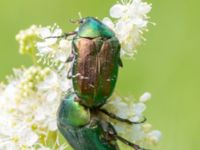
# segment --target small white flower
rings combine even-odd
[[[117,19],[123,17],[123,16],[125,13],[126,6],[125,6],[121,4],[115,4],[110,10],[110,16]]]
[[[49,66],[53,65],[55,66],[61,63],[65,63],[71,52],[71,40],[65,39],[59,39],[54,37],[60,36],[63,34],[62,30],[56,25],[52,27],[45,27],[41,29],[40,34],[41,41],[39,41],[36,43],[37,51],[38,49],[37,55],[39,58],[38,62],[42,62],[41,61],[45,64],[49,65]]]
[[[133,108],[136,115],[139,115],[143,113],[146,108],[146,105],[143,103],[136,103],[138,104],[133,104]]]
[[[61,92],[65,92],[72,87],[71,80],[69,80],[68,81],[67,76],[66,70],[63,70],[60,74],[60,75],[57,73],[53,71],[47,76],[46,76],[45,80],[37,85],[38,91],[45,93],[46,97],[48,101],[53,101],[53,99],[58,99],[59,96]]]
[[[58,38],[50,38],[48,37],[59,36],[62,34],[62,30],[58,28],[56,28],[53,32],[49,31],[52,29],[48,28],[42,28],[40,32],[41,39],[45,39],[44,40],[43,42],[39,42],[37,43],[37,47],[40,53],[45,54],[47,54],[53,51],[55,49],[51,48],[52,45],[52,48],[55,43],[56,45],[57,39]]]
[[[12,120],[6,120],[11,122],[13,123],[8,125],[10,126],[4,126],[6,130],[5,132],[1,132],[0,130],[0,138],[2,135],[2,138],[0,140],[0,146],[1,148],[1,143],[10,143],[12,145],[8,146],[10,145],[5,146],[7,147],[8,149],[13,147],[14,144],[17,150],[23,147],[32,147],[38,141],[39,137],[33,130],[28,127],[26,123],[17,121],[15,118],[12,118]],[[1,128],[3,127],[1,124]],[[2,144],[4,145],[4,146],[6,145]]]
[[[150,98],[151,100],[151,94],[149,92],[145,92],[140,98],[139,101],[144,103],[145,102],[149,100]]]
[[[146,135],[149,137],[149,141],[150,140],[152,145],[156,145],[160,140],[162,135],[160,131],[156,130],[152,131]]]
[[[121,44],[121,55],[124,56],[128,56],[132,57],[136,53],[136,49],[139,44],[140,44],[142,39],[143,39],[143,32],[146,31],[147,26],[148,22],[148,18],[147,14],[149,13],[151,9],[151,5],[147,3],[142,0],[131,0],[127,2],[121,0],[121,3],[118,3],[111,7],[110,11],[110,15],[113,20],[113,21],[107,17],[103,19],[103,22],[111,28],[116,34]]]
[[[16,87],[17,82],[13,82],[7,86],[5,90],[5,94],[8,99],[15,99],[15,97],[17,93],[18,89]]]
[[[32,146],[37,142],[38,138],[39,138],[37,134],[30,129],[26,128],[22,130],[19,134],[21,137],[20,136],[21,140],[21,144],[24,145],[28,146],[28,147]]]

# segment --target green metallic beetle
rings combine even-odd
[[[74,32],[66,35],[76,34],[75,35],[72,42],[72,54],[68,61],[73,61],[72,72],[73,87],[78,97],[82,100],[81,103],[86,106],[91,108],[94,107],[98,107],[104,104],[111,95],[114,89],[117,79],[119,66],[123,67],[122,66],[122,62],[120,58],[120,45],[119,41],[112,30],[100,21],[92,17],[88,17],[80,20],[80,26],[77,32]]]
[[[58,115],[57,119],[58,127],[63,136],[64,136],[72,147],[76,150],[117,150],[119,149],[114,134],[111,133],[115,133],[114,130],[110,124],[104,121],[98,119],[97,115],[90,113],[90,110],[81,105],[77,102],[75,101],[76,97],[76,94],[70,92],[61,103],[60,107],[58,111]]]
[[[146,150],[144,149],[139,147],[138,145],[134,144],[119,136],[117,134],[113,126],[102,118],[101,116],[101,112],[87,108],[76,101],[76,94],[70,91],[69,90],[63,101],[62,101],[58,110],[57,119],[58,128],[62,134],[73,148],[75,150],[119,150],[116,140],[119,140],[124,143],[132,147],[136,150]]]

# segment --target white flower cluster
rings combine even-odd
[[[41,58],[37,61],[39,62],[43,61],[44,64],[58,66],[60,65],[61,69],[62,68],[68,57],[71,51],[71,41],[73,40],[70,40],[62,38],[61,39],[57,38],[52,38],[54,37],[61,36],[63,32],[62,31],[57,25],[55,25],[52,27],[42,28],[41,31],[39,35],[41,39],[41,41],[36,44],[38,52],[35,54]]]
[[[161,136],[161,132],[157,130],[152,130],[152,126],[150,123],[146,122],[139,124],[134,124],[132,125],[122,122],[111,119],[109,119],[114,125],[114,126],[119,134],[123,137],[124,137],[130,141],[139,145],[146,148],[151,148],[157,144],[160,140]],[[104,108],[108,110],[114,114],[124,119],[128,119],[133,122],[139,122],[143,120],[144,120],[144,116],[143,112],[145,111],[146,107],[145,102],[149,100],[151,98],[151,94],[149,92],[145,92],[140,98],[138,102],[134,101],[132,97],[127,97],[123,98],[116,96],[110,100],[107,104],[105,104]]]
[[[137,46],[141,43],[141,39],[144,39],[142,35],[144,31],[147,31],[148,18],[147,14],[149,13],[151,9],[151,5],[147,3],[142,0],[121,0],[121,3],[118,3],[111,7],[110,11],[110,15],[112,19],[112,21],[109,17],[103,18],[103,22],[111,28],[115,32],[117,37],[119,38],[121,45],[121,55],[124,56],[132,57],[137,51],[136,50]]]
[[[41,67],[32,66],[28,68],[14,69],[14,76],[10,77],[8,85],[1,85],[0,92],[0,150],[17,150],[43,148],[48,146],[46,144],[49,139],[51,133],[54,139],[58,139],[54,141],[56,143],[49,148],[54,149],[64,146],[59,144],[58,140],[59,136],[57,131],[56,116],[57,109],[61,98],[64,91],[71,87],[70,83],[64,75],[67,73],[62,73],[62,76],[55,72],[47,68],[42,69]]]
[[[17,33],[16,39],[19,43],[20,46],[19,51],[22,54],[30,54],[37,63],[40,63],[48,65],[50,67],[59,67],[59,70],[63,68],[68,57],[71,51],[71,40],[67,39],[50,38],[62,35],[62,29],[60,29],[58,25],[54,24],[56,25],[50,26],[45,27],[33,25],[29,28],[25,30],[20,31],[18,35]]]

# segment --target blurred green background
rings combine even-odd
[[[148,102],[148,108],[146,112],[146,116],[156,129],[160,129],[163,134],[162,141],[155,150],[196,150],[200,149],[200,117],[198,117],[200,102],[200,53],[198,44],[200,41],[200,8],[199,10],[200,1],[196,0],[169,0],[163,1],[149,0],[147,1],[153,4],[153,9],[150,15],[152,21],[157,23],[156,27],[149,25],[150,32],[145,34],[147,41],[143,45],[139,47],[139,51],[135,60],[124,60],[124,68],[120,70],[120,75],[116,91],[122,95],[134,95],[137,97],[147,90],[153,94],[153,100]],[[27,65],[31,64],[29,57],[20,56],[18,53],[18,45],[15,40],[15,36],[20,29],[27,29],[31,24],[51,25],[55,22],[61,26],[65,32],[74,30],[75,26],[67,21],[72,18],[77,18],[79,10],[83,16],[97,16],[101,18],[108,15],[108,11],[111,5],[115,4],[115,0],[100,0],[96,1],[86,0],[1,0],[0,4],[0,79],[4,80],[5,76],[11,73],[13,67],[20,67],[22,63]]]

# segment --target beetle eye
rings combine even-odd
[[[85,19],[80,19],[79,23],[82,24],[85,22]]]

